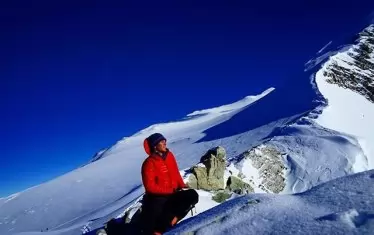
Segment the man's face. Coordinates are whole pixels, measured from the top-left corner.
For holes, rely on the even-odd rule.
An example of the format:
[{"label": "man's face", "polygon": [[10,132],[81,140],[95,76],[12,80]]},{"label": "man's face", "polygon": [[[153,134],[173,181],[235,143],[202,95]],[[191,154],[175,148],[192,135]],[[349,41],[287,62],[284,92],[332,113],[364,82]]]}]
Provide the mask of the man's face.
[{"label": "man's face", "polygon": [[167,141],[163,140],[159,142],[155,147],[157,151],[163,153],[167,151],[166,146],[166,142]]}]

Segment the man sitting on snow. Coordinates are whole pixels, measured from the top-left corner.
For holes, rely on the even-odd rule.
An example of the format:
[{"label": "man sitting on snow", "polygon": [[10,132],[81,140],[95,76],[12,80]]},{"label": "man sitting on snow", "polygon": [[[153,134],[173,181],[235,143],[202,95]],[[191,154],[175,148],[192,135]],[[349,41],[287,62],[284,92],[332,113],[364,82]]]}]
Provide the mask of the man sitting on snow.
[{"label": "man sitting on snow", "polygon": [[161,133],[154,133],[144,140],[144,148],[148,156],[142,164],[141,172],[143,184],[145,188],[145,194],[143,198],[143,203],[141,221],[143,234],[161,234],[167,231],[179,221],[184,218],[193,207],[198,203],[199,197],[197,193],[194,189],[188,189],[181,176],[173,153],[166,147],[166,139]]}]

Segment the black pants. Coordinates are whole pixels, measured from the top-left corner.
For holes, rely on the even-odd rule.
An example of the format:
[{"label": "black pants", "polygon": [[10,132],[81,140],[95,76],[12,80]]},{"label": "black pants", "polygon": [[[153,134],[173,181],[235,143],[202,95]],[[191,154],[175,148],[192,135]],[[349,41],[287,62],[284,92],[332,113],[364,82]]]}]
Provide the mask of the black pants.
[{"label": "black pants", "polygon": [[173,194],[169,196],[145,195],[143,202],[143,207],[141,223],[142,230],[144,234],[151,234],[155,231],[163,233],[172,227],[171,224],[172,219],[176,216],[178,221],[184,218],[193,207],[194,205],[198,203],[199,197],[196,191],[192,189],[178,191]]}]

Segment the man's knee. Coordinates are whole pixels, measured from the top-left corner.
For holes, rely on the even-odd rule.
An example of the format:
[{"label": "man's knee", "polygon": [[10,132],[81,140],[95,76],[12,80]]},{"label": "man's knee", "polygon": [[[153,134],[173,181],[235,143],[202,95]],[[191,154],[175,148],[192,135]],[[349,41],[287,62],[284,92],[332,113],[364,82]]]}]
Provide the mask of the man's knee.
[{"label": "man's knee", "polygon": [[191,204],[194,205],[198,203],[199,199],[199,194],[195,191],[197,190],[191,189],[189,189],[185,191],[186,195],[186,196]]}]

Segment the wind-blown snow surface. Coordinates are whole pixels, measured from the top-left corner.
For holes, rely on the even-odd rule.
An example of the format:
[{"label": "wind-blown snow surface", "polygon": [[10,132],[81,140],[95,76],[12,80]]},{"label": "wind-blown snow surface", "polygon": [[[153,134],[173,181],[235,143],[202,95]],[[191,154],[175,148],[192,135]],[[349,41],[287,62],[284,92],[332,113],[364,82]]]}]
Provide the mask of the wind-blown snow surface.
[{"label": "wind-blown snow surface", "polygon": [[325,127],[350,135],[355,136],[359,141],[366,155],[356,161],[354,165],[357,171],[374,168],[374,126],[373,122],[374,118],[374,104],[369,101],[362,96],[352,91],[338,87],[338,86],[327,83],[320,70],[317,74],[317,82],[319,89],[324,96],[328,99],[329,105],[324,109],[322,114],[317,118],[316,122]]},{"label": "wind-blown snow surface", "polygon": [[260,194],[251,194],[233,199],[212,209],[198,215],[192,219],[186,220],[178,225],[171,231],[165,234],[194,234],[199,235],[222,234],[373,234],[374,230],[374,170],[370,170],[365,172],[343,177],[320,185],[300,194],[288,195]]},{"label": "wind-blown snow surface", "polygon": [[[374,104],[357,92],[337,86],[336,84],[332,84],[327,82],[328,77],[324,73],[331,64],[335,63],[351,71],[355,71],[359,73],[367,73],[354,65],[354,60],[349,54],[354,52],[355,45],[346,50],[338,52],[338,53],[330,58],[316,74],[316,83],[321,94],[327,99],[328,103],[327,107],[324,108],[322,114],[317,118],[316,122],[322,126],[354,137],[358,140],[360,145],[363,150],[365,155],[357,158],[353,166],[356,172],[374,168]],[[371,61],[374,62],[374,55],[372,52]],[[372,81],[374,85],[374,77],[371,77]],[[361,39],[360,42],[364,41],[366,39]],[[374,24],[370,27],[374,28]]]},{"label": "wind-blown snow surface", "polygon": [[[253,103],[271,93],[275,88],[271,88],[256,97],[250,96],[232,105],[228,105],[204,111],[200,111],[190,114],[187,119],[177,122],[154,125],[141,131],[130,137],[124,139],[102,153],[101,159],[53,180],[22,192],[0,201],[0,234],[14,234],[18,232],[47,230],[58,231],[63,234],[79,234],[82,227],[89,221],[95,221],[100,225],[109,219],[119,214],[143,193],[140,174],[141,165],[146,156],[142,146],[143,139],[155,131],[160,131],[168,138],[169,146],[176,154],[179,166],[183,169],[198,162],[202,154],[209,148],[220,143],[242,152],[248,149],[254,139],[245,139],[234,144],[238,137],[196,144],[191,144],[204,136],[203,131],[226,121],[236,114],[247,108]],[[251,136],[260,139],[268,135],[277,126],[283,125],[287,120],[280,120],[259,131],[252,133]],[[238,153],[231,150],[229,155],[234,155]]]},{"label": "wind-blown snow surface", "polygon": [[[257,209],[249,209],[249,214],[242,217],[254,216],[254,212],[269,213],[269,221],[263,216],[251,219],[251,226],[241,220],[238,224],[238,229],[251,229],[255,231],[258,224],[268,223],[266,231],[278,231],[276,225],[285,226],[286,223],[277,224],[276,218],[282,218],[283,213],[288,215],[287,224],[293,219],[297,222],[292,228],[297,229],[304,223],[312,229],[315,224],[313,216],[336,219],[337,223],[318,220],[322,224],[331,223],[330,228],[341,232],[334,227],[340,225],[345,218],[355,224],[357,220],[370,221],[373,207],[367,207],[370,211],[362,212],[362,208],[355,204],[349,209],[338,200],[328,207],[327,203],[328,197],[342,197],[345,191],[330,190],[327,196],[320,195],[320,191],[307,199],[308,193],[292,196],[283,194],[301,193],[325,182],[364,170],[372,166],[370,158],[366,161],[372,150],[373,142],[370,135],[374,119],[369,111],[371,106],[358,97],[354,98],[357,106],[364,105],[362,109],[365,121],[357,119],[353,105],[347,105],[346,110],[342,109],[337,100],[347,96],[324,82],[321,73],[317,73],[316,80],[317,86],[310,86],[309,81],[298,78],[295,82],[296,92],[292,86],[278,89],[271,88],[256,96],[250,96],[228,105],[193,112],[181,121],[153,125],[129,137],[122,139],[110,148],[98,152],[90,163],[53,180],[0,200],[0,234],[22,234],[27,235],[46,234],[53,235],[81,234],[83,228],[93,229],[101,226],[111,218],[121,215],[125,209],[135,204],[144,192],[141,182],[140,167],[146,156],[142,146],[144,138],[155,132],[161,132],[167,137],[169,147],[175,154],[180,169],[187,169],[198,162],[203,154],[209,149],[219,145],[225,147],[230,164],[228,169],[235,173],[240,171],[257,186],[263,180],[251,165],[249,160],[236,165],[232,163],[245,152],[259,146],[276,148],[281,153],[282,161],[286,167],[284,174],[286,184],[280,196],[260,194],[247,196],[260,199]],[[239,203],[246,199],[235,199],[217,207],[209,192],[199,191],[201,200],[197,206],[197,214],[203,216],[217,212],[229,205]],[[310,98],[311,92],[323,95],[328,101],[328,105],[320,107],[305,106],[299,103]],[[236,226],[228,216],[221,221],[222,228],[235,230]],[[337,212],[339,205],[345,210],[355,208],[358,212],[351,211],[336,215],[327,214]],[[348,199],[359,184],[353,180],[352,191],[348,190]],[[358,198],[370,195],[364,191],[357,191]],[[182,224],[192,223],[197,230],[198,215],[196,222],[187,222],[189,215]],[[319,196],[327,202],[318,207]],[[279,212],[273,212],[268,205],[278,207]],[[287,202],[292,202],[298,207],[287,207]],[[372,194],[369,182],[365,190]],[[321,58],[310,63],[315,67]],[[254,187],[255,192],[261,193],[260,188]],[[215,231],[209,223],[207,230]],[[355,121],[356,128],[348,125]],[[363,200],[361,205],[366,205],[367,200]],[[318,201],[311,206],[312,199]],[[305,219],[301,216],[305,209]],[[349,91],[350,98],[355,96]],[[317,88],[321,90],[312,91]]]},{"label": "wind-blown snow surface", "polygon": [[[320,129],[302,118],[300,114],[279,119],[242,133],[210,141],[195,142],[204,136],[204,131],[221,123],[230,121],[234,116],[246,115],[254,104],[260,102],[270,103],[274,99],[278,100],[279,96],[272,96],[274,89],[270,89],[259,95],[257,99],[253,97],[247,97],[233,105],[227,105],[207,111],[197,111],[184,120],[177,122],[154,125],[120,141],[116,144],[102,153],[101,159],[51,181],[19,193],[6,201],[0,201],[0,234],[17,234],[24,231],[28,235],[48,228],[48,234],[81,234],[83,227],[97,228],[101,226],[111,218],[119,215],[136,200],[141,196],[144,190],[141,184],[140,172],[141,164],[146,156],[142,147],[142,143],[145,137],[156,131],[163,132],[168,139],[169,147],[175,152],[180,169],[185,169],[197,163],[201,157],[209,148],[220,145],[226,149],[228,158],[231,159],[260,144],[277,146],[287,157],[284,162],[288,166],[287,177],[287,184],[283,193],[304,191],[318,184],[337,177],[352,173],[351,167],[352,159],[361,153],[354,142],[329,130]],[[200,193],[202,200],[197,207],[197,214],[217,205],[211,199],[209,194]]]},{"label": "wind-blown snow surface", "polygon": [[329,42],[324,46],[317,52],[317,55],[320,54],[327,48],[331,45],[332,41]]}]

